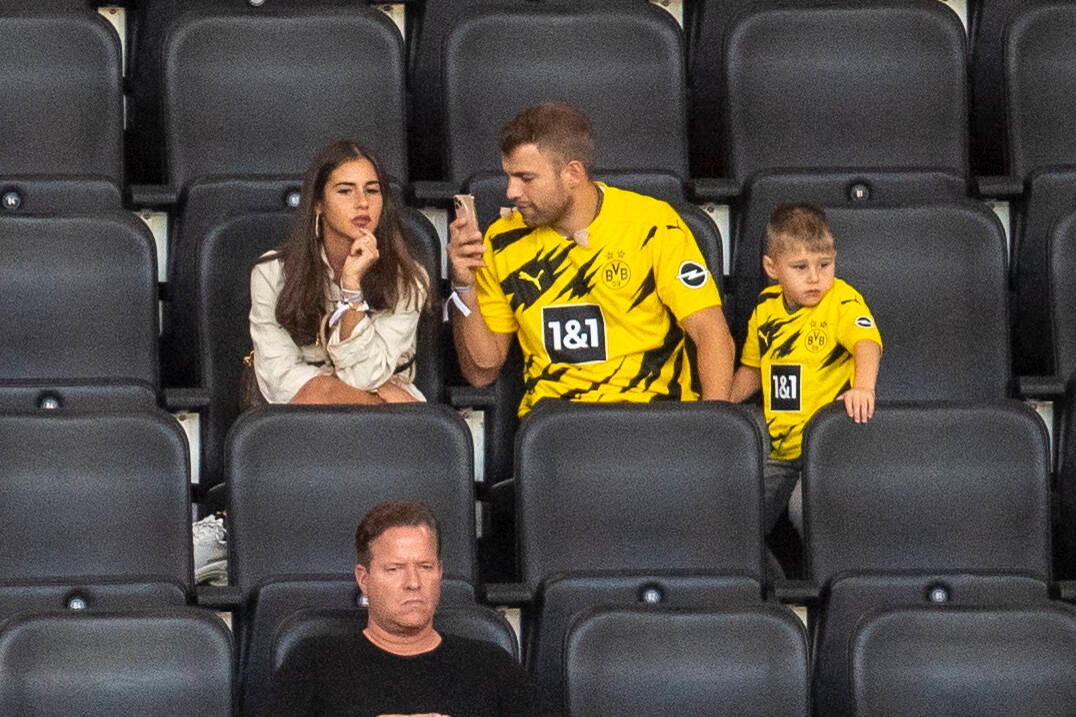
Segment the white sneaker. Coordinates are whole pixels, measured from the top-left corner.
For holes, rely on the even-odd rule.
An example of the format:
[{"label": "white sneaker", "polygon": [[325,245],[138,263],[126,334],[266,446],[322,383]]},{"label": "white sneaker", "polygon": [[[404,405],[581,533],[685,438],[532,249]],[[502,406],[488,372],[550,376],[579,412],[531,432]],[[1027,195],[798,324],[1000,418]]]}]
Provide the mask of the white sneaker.
[{"label": "white sneaker", "polygon": [[216,515],[210,515],[192,524],[192,533],[194,560],[194,576],[196,584],[226,585],[227,581],[227,553],[226,532],[222,518]]}]

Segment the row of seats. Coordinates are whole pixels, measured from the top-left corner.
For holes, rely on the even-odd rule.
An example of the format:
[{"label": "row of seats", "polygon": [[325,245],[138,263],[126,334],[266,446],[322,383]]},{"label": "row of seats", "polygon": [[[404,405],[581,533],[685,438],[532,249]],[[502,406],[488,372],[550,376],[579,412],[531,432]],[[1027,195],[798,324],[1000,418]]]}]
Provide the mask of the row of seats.
[{"label": "row of seats", "polygon": [[[807,199],[830,205],[885,206],[983,196],[1009,200],[1014,216],[1010,279],[1016,297],[1014,359],[1020,375],[1062,375],[1051,353],[1052,325],[1044,313],[1049,230],[1072,208],[1076,151],[1072,122],[1076,83],[1065,29],[1075,22],[1076,6],[1063,2],[1027,8],[1007,27],[1004,106],[1009,149],[1004,176],[974,182],[968,153],[969,101],[968,60],[961,24],[942,3],[893,2],[776,7],[735,15],[721,46],[720,107],[706,114],[691,108],[682,34],[667,14],[640,1],[609,6],[489,8],[455,27],[444,40],[443,97],[435,104],[445,131],[422,122],[420,135],[443,149],[442,182],[410,182],[408,118],[406,55],[392,22],[375,10],[323,6],[179,14],[161,52],[160,133],[147,150],[131,145],[137,163],[153,164],[153,147],[167,148],[161,186],[123,186],[123,102],[118,43],[103,19],[93,16],[8,14],[0,18],[6,44],[25,43],[2,109],[12,142],[0,143],[0,182],[7,210],[42,213],[99,207],[169,207],[176,229],[205,209],[190,203],[200,184],[230,177],[243,181],[273,175],[294,180],[318,147],[330,138],[350,134],[377,148],[416,206],[445,204],[461,188],[478,194],[487,219],[500,201],[496,132],[519,108],[543,99],[567,96],[593,116],[600,151],[599,168],[630,187],[645,187],[692,213],[688,200],[725,202],[731,209],[730,253],[735,281],[728,287],[739,326],[758,292],[758,245],[769,210],[781,199]],[[689,121],[702,122],[721,143],[725,179],[690,183],[692,162],[704,154],[689,137]]]},{"label": "row of seats", "polygon": [[[564,675],[566,717],[628,714],[651,717],[672,714],[735,714],[750,717],[804,717],[809,714],[808,644],[802,624],[786,609],[770,605],[728,605],[702,611],[597,608],[580,615],[566,637]],[[849,712],[822,713],[911,717],[929,712],[986,717],[1020,714],[1065,715],[1076,709],[1076,691],[1070,678],[1076,666],[1076,612],[1057,604],[965,608],[924,606],[879,610],[858,623],[849,639]],[[112,613],[26,613],[0,625],[0,712],[31,717],[77,714],[87,717],[178,715],[221,717],[246,712],[233,707],[232,638],[220,620],[207,611],[188,607]],[[282,625],[273,644],[273,666],[280,666],[304,641],[361,637],[365,610],[299,610]],[[502,616],[488,609],[475,606],[439,610],[434,621],[441,632],[494,642],[513,654],[515,637]]]},{"label": "row of seats", "polygon": [[[74,216],[0,216],[1,275],[10,306],[0,323],[10,340],[0,350],[0,377],[5,382],[77,382],[95,379],[142,382],[173,408],[196,408],[202,412],[201,473],[206,486],[221,482],[224,437],[238,413],[238,386],[243,356],[248,353],[249,270],[260,253],[282,244],[290,218],[285,199],[294,185],[286,181],[226,180],[197,185],[188,197],[192,209],[177,238],[162,327],[158,320],[158,292],[152,239],[143,223],[124,211]],[[979,203],[965,201],[892,207],[831,207],[829,213],[840,251],[839,274],[865,294],[883,331],[887,351],[877,390],[881,400],[979,400],[1026,394],[1016,388],[1009,348],[1010,318],[1003,230],[996,216]],[[1054,327],[1053,353],[1062,378],[1076,372],[1076,328],[1069,309],[1076,286],[1072,264],[1076,259],[1076,215],[1071,215],[1052,231],[1048,301],[1038,310]],[[434,309],[419,321],[418,384],[430,401],[468,405],[455,387],[454,351],[435,296]],[[494,480],[508,476],[521,373],[510,367],[496,389],[488,424],[497,430],[483,474]],[[427,217],[408,207],[403,213],[407,237],[431,277],[441,274],[440,242]],[[725,305],[739,345],[745,340],[746,308],[728,297]],[[707,257],[720,262],[720,236],[702,223],[697,235]],[[737,283],[763,282],[759,266],[729,278]]]},{"label": "row of seats", "polygon": [[597,606],[711,610],[732,605],[760,609],[773,598],[809,604],[815,704],[843,704],[847,651],[852,628],[869,610],[943,603],[958,607],[1047,605],[1054,590],[1051,549],[1051,464],[1045,427],[1035,412],[1017,401],[882,403],[870,424],[854,425],[838,407],[821,411],[806,428],[804,455],[805,581],[774,581],[768,573],[761,525],[764,436],[750,410],[731,404],[545,405],[530,415],[519,431],[516,471],[520,584],[482,584],[477,580],[473,442],[461,417],[446,406],[418,405],[367,408],[268,407],[246,414],[234,425],[225,448],[229,518],[229,587],[193,591],[186,442],[175,420],[156,409],[66,410],[0,413],[0,473],[6,486],[0,506],[8,539],[21,549],[3,554],[2,618],[26,609],[136,609],[199,603],[233,611],[244,700],[262,699],[271,671],[273,637],[289,615],[306,608],[353,609],[359,597],[352,573],[354,526],[364,512],[383,499],[425,500],[442,519],[445,606],[516,603],[523,607],[522,655],[525,664],[551,696],[564,695],[564,637],[578,612]]},{"label": "row of seats", "polygon": [[[606,13],[645,12],[646,0],[589,0],[585,2],[558,0],[472,0],[450,3],[409,0],[402,3],[405,33],[402,45],[406,68],[406,84],[413,113],[408,125],[417,144],[409,167],[417,179],[441,178],[437,137],[444,118],[437,105],[442,93],[442,45],[454,27],[477,16],[538,10],[569,13],[581,5]],[[282,11],[309,10],[312,3],[281,0],[269,3],[247,0],[184,0],[132,0],[106,4],[126,6],[125,26],[129,49],[126,70],[132,103],[132,140],[139,147],[130,154],[130,169],[135,182],[159,181],[162,156],[154,140],[160,138],[161,110],[156,100],[163,85],[162,51],[183,15],[241,14],[254,18]],[[686,0],[678,10],[685,57],[685,77],[692,94],[690,133],[697,155],[691,159],[695,176],[718,176],[726,163],[713,123],[720,120],[724,40],[739,16],[758,9],[804,7],[788,0]],[[997,174],[1003,171],[1003,149],[1007,144],[1001,107],[1005,28],[1030,4],[1013,0],[971,0],[965,6],[971,98],[971,140],[976,169],[980,174]],[[13,2],[10,9],[85,11],[104,3],[81,0],[52,0],[48,2]],[[320,0],[315,4],[326,9],[359,13],[379,4],[361,0]]]}]

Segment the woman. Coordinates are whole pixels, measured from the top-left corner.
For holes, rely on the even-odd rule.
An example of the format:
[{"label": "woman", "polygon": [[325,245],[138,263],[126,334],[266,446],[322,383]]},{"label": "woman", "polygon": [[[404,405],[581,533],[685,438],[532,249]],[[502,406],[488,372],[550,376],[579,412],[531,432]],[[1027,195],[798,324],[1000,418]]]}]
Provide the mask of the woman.
[{"label": "woman", "polygon": [[303,180],[300,205],[284,247],[263,256],[252,270],[250,328],[254,349],[254,365],[260,389],[268,402],[301,404],[411,402],[425,399],[413,384],[417,323],[428,302],[429,278],[405,245],[398,207],[381,164],[373,154],[352,142],[338,140],[324,148],[312,163]]}]

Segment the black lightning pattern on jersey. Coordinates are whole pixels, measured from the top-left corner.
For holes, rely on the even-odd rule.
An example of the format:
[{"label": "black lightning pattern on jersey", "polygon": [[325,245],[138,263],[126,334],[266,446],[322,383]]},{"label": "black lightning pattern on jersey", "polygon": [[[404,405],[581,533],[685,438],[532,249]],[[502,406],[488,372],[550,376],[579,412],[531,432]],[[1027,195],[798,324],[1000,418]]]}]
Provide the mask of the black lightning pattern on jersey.
[{"label": "black lightning pattern on jersey", "polygon": [[599,270],[589,271],[599,257],[596,254],[594,257],[578,268],[574,278],[569,282],[555,298],[554,301],[558,300],[568,294],[570,299],[580,298],[588,295],[594,286],[593,281]]},{"label": "black lightning pattern on jersey", "polygon": [[658,229],[656,225],[651,227],[647,234],[644,238],[642,242],[641,246],[644,247],[655,237]]},{"label": "black lightning pattern on jersey", "polygon": [[[534,390],[535,386],[540,382],[547,381],[557,382],[569,369],[569,365],[563,364],[549,364],[540,374],[526,378],[524,382],[524,392],[528,393]],[[526,370],[524,376],[529,376]],[[528,361],[528,366],[531,362],[532,361]]]},{"label": "black lightning pattern on jersey", "polygon": [[530,227],[522,227],[493,236],[490,241],[494,252],[500,252],[515,242],[532,233],[533,229]]},{"label": "black lightning pattern on jersey", "polygon": [[537,256],[506,276],[501,283],[501,288],[510,300],[513,310],[524,309],[535,303],[542,294],[551,288],[560,274],[560,270],[574,244],[558,249],[554,249],[543,255]]},{"label": "black lightning pattern on jersey", "polygon": [[654,349],[644,352],[641,358],[638,372],[629,382],[625,391],[633,389],[641,384],[648,388],[655,380],[659,378],[662,370],[674,353],[678,351],[674,368],[674,373],[669,384],[670,395],[675,392],[678,399],[680,389],[679,380],[683,367],[683,351],[679,350],[683,345],[684,333],[670,313],[671,324],[662,344]]},{"label": "black lightning pattern on jersey", "polygon": [[657,290],[656,278],[652,267],[636,292],[632,303],[627,310],[629,312],[638,306]]},{"label": "black lightning pattern on jersey", "polygon": [[850,352],[842,345],[838,343],[822,362],[821,368],[826,368],[844,363],[852,358]]}]

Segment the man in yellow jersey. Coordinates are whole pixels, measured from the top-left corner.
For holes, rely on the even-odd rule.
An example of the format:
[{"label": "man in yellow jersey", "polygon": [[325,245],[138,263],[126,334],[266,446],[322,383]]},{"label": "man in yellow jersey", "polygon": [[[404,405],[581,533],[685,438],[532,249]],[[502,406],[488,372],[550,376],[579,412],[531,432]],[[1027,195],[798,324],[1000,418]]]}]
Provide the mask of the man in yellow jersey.
[{"label": "man in yellow jersey", "polygon": [[[638,402],[729,398],[734,358],[733,342],[723,315],[718,290],[688,227],[668,203],[591,180],[595,150],[589,117],[566,101],[536,105],[521,112],[500,133],[500,149],[513,211],[492,224],[484,236],[460,217],[451,224],[448,249],[455,306],[453,333],[463,376],[474,385],[486,385],[497,379],[514,335],[518,334],[524,357],[524,396],[518,411],[522,417],[540,400],[551,398],[593,402]],[[701,395],[692,388],[691,369],[684,339],[689,337],[696,346]]]}]

